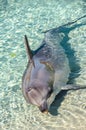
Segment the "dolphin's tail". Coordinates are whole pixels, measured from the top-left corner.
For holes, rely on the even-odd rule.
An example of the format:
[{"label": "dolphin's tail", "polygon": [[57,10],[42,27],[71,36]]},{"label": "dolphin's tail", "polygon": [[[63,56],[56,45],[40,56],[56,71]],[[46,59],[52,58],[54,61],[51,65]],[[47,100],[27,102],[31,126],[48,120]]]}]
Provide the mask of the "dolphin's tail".
[{"label": "dolphin's tail", "polygon": [[85,18],[86,16],[86,14],[81,17],[71,22],[68,22],[68,23],[55,28],[50,29],[42,32],[42,33],[46,33],[50,31],[54,31],[53,30],[58,32],[59,33],[61,29],[62,29],[66,26],[71,25],[77,22],[83,18]]},{"label": "dolphin's tail", "polygon": [[75,23],[81,19],[86,17],[86,15],[83,16],[71,22],[69,22],[66,24],[65,24],[61,26],[66,26],[71,25]]}]

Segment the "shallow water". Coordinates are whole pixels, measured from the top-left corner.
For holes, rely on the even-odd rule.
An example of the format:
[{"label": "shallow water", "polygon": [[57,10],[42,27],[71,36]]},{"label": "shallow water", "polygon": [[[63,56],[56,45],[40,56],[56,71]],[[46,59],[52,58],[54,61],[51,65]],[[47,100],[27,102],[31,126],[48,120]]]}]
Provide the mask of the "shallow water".
[{"label": "shallow water", "polygon": [[[28,105],[23,97],[21,89],[21,79],[27,63],[27,58],[24,45],[24,40],[23,35],[27,34],[32,49],[35,49],[41,42],[43,38],[43,34],[41,32],[51,28],[57,27],[73,20],[82,16],[86,13],[86,0],[75,0],[77,1],[71,0],[57,0],[59,1],[53,0],[52,2],[49,0],[32,0],[18,0],[19,1],[13,0],[0,0],[0,130],[44,130],[82,130],[80,129],[86,130],[86,89],[80,90],[75,91],[63,92],[59,95],[57,97],[54,103],[51,108],[51,112],[47,115],[42,114],[38,109],[38,108],[31,105]],[[71,81],[77,84],[86,85],[86,24],[86,17],[77,22],[78,24],[83,23],[78,27],[76,27],[67,34],[68,36],[66,41],[66,45],[71,46],[71,52],[69,46],[67,52],[70,63],[72,70],[71,77]]]}]

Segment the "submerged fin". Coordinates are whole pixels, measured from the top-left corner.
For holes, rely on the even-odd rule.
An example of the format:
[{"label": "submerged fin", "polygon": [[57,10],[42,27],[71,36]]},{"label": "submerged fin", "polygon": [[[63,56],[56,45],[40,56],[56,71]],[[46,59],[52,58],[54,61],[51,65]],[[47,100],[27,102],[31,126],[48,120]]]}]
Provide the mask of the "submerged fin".
[{"label": "submerged fin", "polygon": [[35,68],[35,65],[33,59],[33,54],[30,48],[28,40],[26,34],[24,37],[25,41],[25,45],[28,56],[29,61],[32,62],[32,63]]},{"label": "submerged fin", "polygon": [[65,86],[60,90],[77,90],[82,89],[86,89],[86,86],[82,85],[77,85],[69,84]]}]

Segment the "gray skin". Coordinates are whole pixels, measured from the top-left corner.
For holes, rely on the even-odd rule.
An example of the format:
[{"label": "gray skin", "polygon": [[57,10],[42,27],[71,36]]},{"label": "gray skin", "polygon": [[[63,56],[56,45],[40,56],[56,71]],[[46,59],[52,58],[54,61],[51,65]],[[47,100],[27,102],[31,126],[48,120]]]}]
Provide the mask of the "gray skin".
[{"label": "gray skin", "polygon": [[[23,76],[22,81],[22,91],[25,98],[28,104],[29,103],[35,105],[39,108],[41,112],[43,112],[48,111],[51,104],[54,100],[56,95],[62,90],[80,89],[82,87],[75,85],[67,84],[70,71],[68,60],[63,48],[62,47],[60,44],[61,37],[59,31],[59,29],[62,27],[57,27],[59,28],[52,29],[48,31],[45,32],[45,36],[41,45],[34,53],[31,51],[26,34],[25,37],[25,44],[28,56],[28,60],[29,58],[28,64]],[[73,23],[77,22],[77,19],[76,21],[63,25],[64,26],[69,25]],[[85,87],[86,89],[86,86]]]},{"label": "gray skin", "polygon": [[[28,53],[29,57],[30,60],[28,64],[25,72],[23,76],[22,85],[22,91],[25,98],[27,102],[32,104],[38,106],[41,112],[48,110],[51,104],[54,100],[56,95],[65,87],[68,80],[69,75],[70,71],[67,57],[66,56],[63,49],[60,44],[60,37],[58,33],[57,33],[56,37],[51,31],[46,33],[45,32],[45,37],[43,41],[41,46],[43,46],[35,55],[31,54],[31,50],[30,53],[29,53],[27,45],[26,44],[26,49]],[[27,39],[26,35],[25,38],[25,39]],[[25,44],[28,41],[26,40]]]}]

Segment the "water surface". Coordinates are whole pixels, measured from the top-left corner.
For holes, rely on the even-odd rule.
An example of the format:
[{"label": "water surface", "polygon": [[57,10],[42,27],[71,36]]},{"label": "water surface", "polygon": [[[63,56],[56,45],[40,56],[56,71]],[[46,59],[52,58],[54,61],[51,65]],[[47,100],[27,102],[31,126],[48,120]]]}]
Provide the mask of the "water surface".
[{"label": "water surface", "polygon": [[[54,1],[46,0],[41,0],[43,1],[37,0],[9,0],[0,0],[0,130],[34,130],[32,129],[39,130],[82,130],[80,129],[86,130],[86,90],[68,91],[70,92],[64,93],[64,92],[57,96],[56,100],[52,106],[51,111],[48,115],[45,115],[40,112],[37,107],[31,106],[33,105],[28,105],[23,97],[21,89],[21,79],[27,63],[27,58],[24,45],[24,40],[23,35],[27,34],[32,49],[36,49],[40,44],[44,36],[41,32],[64,24],[82,16],[86,13],[86,0],[59,0],[52,0]],[[66,49],[70,63],[70,65],[72,68],[71,78],[71,82],[84,85],[86,84],[86,24],[86,18],[80,20],[77,24],[84,24],[74,28],[67,33],[67,39],[62,42],[67,48]]]}]

